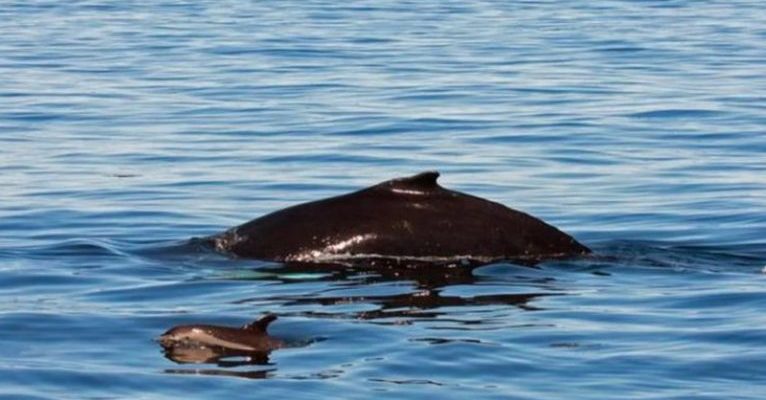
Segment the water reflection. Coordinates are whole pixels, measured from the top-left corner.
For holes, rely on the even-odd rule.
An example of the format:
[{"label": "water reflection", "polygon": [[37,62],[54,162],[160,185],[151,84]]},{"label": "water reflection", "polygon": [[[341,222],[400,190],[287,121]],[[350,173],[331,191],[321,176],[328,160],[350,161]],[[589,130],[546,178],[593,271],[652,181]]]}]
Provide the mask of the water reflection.
[{"label": "water reflection", "polygon": [[284,283],[295,281],[294,277],[303,275],[317,277],[326,281],[344,281],[360,285],[387,282],[412,282],[417,288],[429,289],[451,285],[466,284],[474,284],[477,279],[472,272],[480,265],[467,265],[463,266],[451,265],[434,265],[409,263],[403,266],[388,264],[358,264],[352,265],[309,263],[294,263],[270,264],[258,270],[262,272],[268,272],[266,279],[280,281]]},{"label": "water reflection", "polygon": [[[443,294],[446,288],[461,285],[476,285],[480,279],[473,273],[480,265],[457,266],[409,265],[405,267],[351,266],[308,263],[289,263],[269,266],[258,271],[270,273],[253,279],[264,280],[275,280],[287,283],[296,281],[295,276],[310,276],[312,280],[348,283],[351,288],[357,287],[362,288],[376,284],[396,282],[411,284],[414,289],[406,293],[400,293],[388,295],[368,294],[341,296],[331,296],[311,294],[303,295],[292,295],[269,298],[286,306],[304,306],[309,305],[326,306],[360,304],[374,304],[378,309],[342,313],[347,318],[370,320],[400,318],[433,319],[444,314],[439,308],[496,305],[508,305],[527,310],[537,310],[529,303],[537,297],[561,294],[551,291],[544,291],[539,288],[542,284],[548,287],[554,282],[553,278],[535,276],[534,281],[536,288],[533,292],[461,296]],[[337,317],[337,313],[333,313],[311,310],[298,314],[313,317]],[[238,300],[238,304],[263,301],[263,297]],[[513,287],[518,290],[518,286],[508,285],[508,291]],[[527,276],[526,281],[533,281]]]},{"label": "water reflection", "polygon": [[220,347],[210,347],[202,345],[198,346],[187,346],[183,347],[173,346],[163,347],[163,353],[167,359],[180,364],[197,364],[201,363],[210,364],[215,364],[220,367],[237,367],[249,365],[268,365],[271,350],[265,351],[252,351],[231,349]]},{"label": "water reflection", "polygon": [[[358,319],[371,320],[387,318],[406,318],[429,319],[436,318],[446,313],[437,311],[440,307],[458,307],[492,305],[510,305],[529,310],[536,309],[528,304],[534,298],[551,294],[543,293],[484,295],[469,297],[443,295],[440,289],[429,289],[403,294],[387,296],[354,296],[311,298],[301,297],[285,298],[285,305],[298,305],[315,304],[324,306],[354,303],[370,303],[378,306],[378,310],[364,311],[350,313],[349,317]],[[329,316],[335,314],[312,311],[303,313],[303,315],[318,317]]]}]

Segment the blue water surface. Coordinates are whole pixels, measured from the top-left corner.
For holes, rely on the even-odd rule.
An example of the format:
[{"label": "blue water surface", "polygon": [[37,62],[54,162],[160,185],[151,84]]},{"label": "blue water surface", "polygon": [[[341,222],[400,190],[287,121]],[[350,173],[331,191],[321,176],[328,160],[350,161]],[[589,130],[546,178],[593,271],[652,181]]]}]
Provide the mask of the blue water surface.
[{"label": "blue water surface", "polygon": [[[763,399],[766,393],[766,10],[760,0],[576,1],[152,1],[8,1],[0,3],[0,395],[9,399],[346,398],[539,399]],[[188,238],[212,234],[270,211],[430,169],[440,170],[442,185],[497,201],[544,218],[594,249],[598,257],[544,263],[534,268],[504,263],[430,276],[362,271],[295,271],[259,261],[234,259],[186,244]],[[304,344],[272,352],[268,364],[178,363],[166,358],[154,338],[172,326],[185,323],[241,325],[267,312],[279,314],[271,333]]]}]

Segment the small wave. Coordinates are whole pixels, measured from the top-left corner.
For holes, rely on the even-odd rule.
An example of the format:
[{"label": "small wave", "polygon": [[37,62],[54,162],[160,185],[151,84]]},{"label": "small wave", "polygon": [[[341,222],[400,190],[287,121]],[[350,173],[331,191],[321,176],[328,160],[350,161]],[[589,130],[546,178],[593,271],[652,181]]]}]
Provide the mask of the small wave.
[{"label": "small wave", "polygon": [[616,265],[638,267],[665,268],[714,272],[721,271],[737,271],[754,272],[759,270],[764,264],[764,258],[759,256],[756,250],[751,248],[706,246],[693,244],[640,241],[613,241],[594,248],[594,256],[590,257],[590,261],[613,263]]},{"label": "small wave", "polygon": [[626,116],[630,118],[643,119],[680,119],[703,118],[715,118],[723,116],[725,113],[720,111],[703,109],[663,109],[627,114]]},{"label": "small wave", "polygon": [[12,249],[12,251],[21,254],[47,257],[52,256],[66,256],[89,257],[112,256],[121,256],[125,254],[123,250],[115,243],[107,240],[89,239],[71,239],[49,244]]}]

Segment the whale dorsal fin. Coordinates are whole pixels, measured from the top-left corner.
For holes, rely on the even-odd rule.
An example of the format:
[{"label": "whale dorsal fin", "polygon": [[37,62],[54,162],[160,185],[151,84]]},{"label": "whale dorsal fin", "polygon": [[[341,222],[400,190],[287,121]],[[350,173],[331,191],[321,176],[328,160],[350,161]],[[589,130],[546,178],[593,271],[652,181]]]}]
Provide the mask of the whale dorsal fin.
[{"label": "whale dorsal fin", "polygon": [[440,175],[440,173],[436,171],[427,171],[408,177],[400,178],[392,180],[395,182],[402,183],[408,185],[417,186],[432,187],[437,185],[437,180]]},{"label": "whale dorsal fin", "polygon": [[255,331],[263,333],[266,333],[269,324],[277,319],[277,315],[273,314],[267,314],[261,318],[251,323],[245,325],[241,328],[245,330]]},{"label": "whale dorsal fin", "polygon": [[437,180],[440,175],[438,171],[427,171],[412,176],[393,179],[382,183],[378,186],[392,191],[413,194],[425,194],[433,190],[440,188],[437,182]]}]

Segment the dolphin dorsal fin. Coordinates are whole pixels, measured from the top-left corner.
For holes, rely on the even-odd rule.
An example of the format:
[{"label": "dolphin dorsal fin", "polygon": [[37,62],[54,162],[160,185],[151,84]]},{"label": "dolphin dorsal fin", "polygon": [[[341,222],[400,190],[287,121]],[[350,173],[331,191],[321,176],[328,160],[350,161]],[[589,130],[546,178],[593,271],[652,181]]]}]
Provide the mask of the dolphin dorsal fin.
[{"label": "dolphin dorsal fin", "polygon": [[277,319],[277,315],[273,314],[268,314],[251,323],[244,325],[241,329],[255,331],[266,333],[269,324]]},{"label": "dolphin dorsal fin", "polygon": [[393,179],[382,183],[380,186],[390,190],[413,194],[425,194],[431,191],[439,188],[437,180],[440,175],[438,171],[426,171],[415,175],[407,177]]}]

